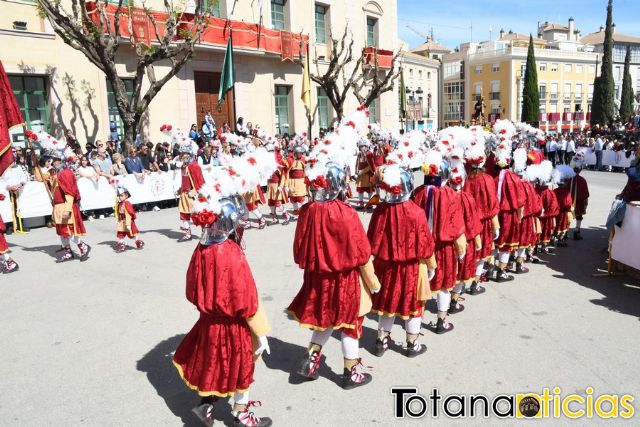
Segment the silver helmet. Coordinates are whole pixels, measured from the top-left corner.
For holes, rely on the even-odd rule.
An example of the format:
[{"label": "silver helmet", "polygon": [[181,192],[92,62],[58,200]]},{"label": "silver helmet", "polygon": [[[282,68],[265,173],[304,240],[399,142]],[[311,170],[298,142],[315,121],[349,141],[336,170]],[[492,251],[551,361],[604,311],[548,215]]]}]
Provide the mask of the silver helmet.
[{"label": "silver helmet", "polygon": [[240,217],[241,218],[245,218],[247,217],[249,212],[247,208],[246,202],[242,196],[238,194],[234,194],[231,198],[231,199],[235,206],[237,210]]},{"label": "silver helmet", "polygon": [[401,168],[400,171],[400,179],[399,192],[387,191],[386,198],[386,202],[392,204],[397,204],[402,203],[408,200],[411,196],[413,189],[414,189],[413,176],[407,169]]},{"label": "silver helmet", "polygon": [[296,145],[293,150],[294,154],[304,154],[305,152],[306,151],[304,146],[302,145]]},{"label": "silver helmet", "polygon": [[313,200],[316,201],[322,202],[334,200],[342,194],[346,193],[347,188],[345,168],[340,167],[337,163],[329,162],[326,166],[327,170],[325,178],[327,184],[326,188],[318,188],[311,185]]},{"label": "silver helmet", "polygon": [[116,195],[119,196],[122,194],[126,194],[128,196],[126,197],[131,197],[131,195],[127,188],[121,185],[120,185],[116,187]]},{"label": "silver helmet", "polygon": [[240,214],[233,200],[227,198],[220,200],[221,210],[217,220],[211,225],[203,228],[203,231],[200,239],[200,243],[205,246],[209,246],[213,244],[219,244],[227,240],[232,233],[234,233],[238,225],[240,218]]}]

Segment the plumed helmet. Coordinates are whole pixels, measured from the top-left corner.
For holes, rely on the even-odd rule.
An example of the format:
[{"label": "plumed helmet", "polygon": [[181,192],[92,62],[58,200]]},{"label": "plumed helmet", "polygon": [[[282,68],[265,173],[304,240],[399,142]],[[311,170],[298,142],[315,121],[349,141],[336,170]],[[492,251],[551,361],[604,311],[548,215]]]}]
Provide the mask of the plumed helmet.
[{"label": "plumed helmet", "polygon": [[244,218],[248,215],[249,211],[248,211],[246,203],[243,197],[239,194],[234,194],[231,198],[231,199],[235,206],[237,210],[240,217],[240,218]]},{"label": "plumed helmet", "polygon": [[383,172],[383,188],[386,192],[386,201],[391,204],[396,204],[406,202],[411,196],[414,186],[412,174],[407,169],[399,167],[395,165],[390,165],[385,168]]},{"label": "plumed helmet", "polygon": [[296,145],[293,150],[294,154],[304,154],[305,152],[305,147],[301,145]]},{"label": "plumed helmet", "polygon": [[131,195],[127,188],[121,185],[120,184],[117,188],[116,186],[116,195],[119,196],[122,194],[126,194],[128,198],[132,196]]},{"label": "plumed helmet", "polygon": [[220,212],[215,222],[209,226],[203,227],[203,231],[200,239],[200,243],[205,246],[209,246],[213,244],[218,244],[222,243],[229,238],[230,235],[235,232],[241,217],[240,213],[233,200],[229,198],[220,199]]},{"label": "plumed helmet", "polygon": [[181,144],[179,148],[179,153],[182,154],[187,154],[191,155],[195,154],[193,152],[192,146],[188,144]]},{"label": "plumed helmet", "polygon": [[312,192],[313,200],[316,201],[322,202],[334,200],[342,194],[346,192],[347,187],[345,170],[336,163],[330,162],[326,164],[326,172],[310,182],[310,187]]}]

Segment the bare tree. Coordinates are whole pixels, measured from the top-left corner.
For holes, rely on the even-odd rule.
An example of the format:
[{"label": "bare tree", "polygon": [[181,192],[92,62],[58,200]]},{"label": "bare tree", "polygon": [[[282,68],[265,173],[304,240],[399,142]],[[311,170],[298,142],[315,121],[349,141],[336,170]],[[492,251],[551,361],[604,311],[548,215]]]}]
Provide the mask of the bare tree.
[{"label": "bare tree", "polygon": [[[315,60],[316,66],[316,73],[310,72],[310,79],[324,89],[339,121],[344,116],[344,104],[349,93],[352,92],[361,105],[368,106],[382,94],[393,89],[395,79],[400,75],[400,68],[396,69],[396,64],[401,51],[393,55],[390,69],[384,69],[379,66],[379,56],[376,48],[373,55],[362,50],[359,55],[354,50],[354,39],[346,25],[340,41],[332,38],[331,45],[331,51],[326,70],[321,73],[319,60]],[[298,65],[305,66],[301,60]]]},{"label": "bare tree", "polygon": [[[68,45],[84,54],[88,60],[104,73],[113,90],[119,115],[124,124],[123,150],[136,139],[141,122],[152,100],[167,82],[176,75],[193,55],[195,46],[207,24],[208,10],[204,10],[202,1],[196,1],[192,17],[186,27],[180,22],[186,10],[178,8],[169,0],[162,0],[167,21],[161,27],[144,0],[140,3],[149,23],[150,33],[150,44],[146,45],[137,41],[134,36],[133,25],[131,16],[134,11],[133,1],[119,0],[116,5],[106,0],[96,0],[94,10],[88,11],[86,0],[72,0],[65,2],[58,0],[37,0],[40,15],[50,21],[56,34]],[[118,75],[116,68],[116,57],[124,44],[127,51],[133,46],[137,59],[133,81],[133,93],[128,96],[123,77]],[[156,76],[154,66],[161,62],[169,65],[169,71],[162,76]],[[110,4],[114,15],[106,12]],[[122,35],[122,28],[126,24],[126,35]],[[71,10],[64,7],[70,4]],[[96,14],[93,20],[90,14]]]}]

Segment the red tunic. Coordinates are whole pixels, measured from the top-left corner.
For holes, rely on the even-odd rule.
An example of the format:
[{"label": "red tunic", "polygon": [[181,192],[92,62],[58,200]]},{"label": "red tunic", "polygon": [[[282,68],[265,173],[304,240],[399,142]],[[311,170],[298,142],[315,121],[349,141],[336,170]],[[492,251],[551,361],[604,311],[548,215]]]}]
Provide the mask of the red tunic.
[{"label": "red tunic", "polygon": [[524,191],[526,203],[525,203],[521,225],[521,230],[520,247],[534,247],[538,240],[538,236],[536,232],[536,220],[539,216],[542,210],[542,203],[540,197],[531,183],[525,180],[522,180],[522,184]]},{"label": "red tunic", "polygon": [[477,261],[481,259],[480,255],[483,251],[476,251],[474,238],[482,232],[483,228],[478,212],[477,206],[473,197],[470,194],[463,192],[458,193],[462,209],[465,227],[465,236],[467,243],[466,255],[461,264],[458,274],[458,281],[467,281],[475,278],[476,273]]},{"label": "red tunic", "polygon": [[559,187],[553,190],[556,196],[558,204],[559,209],[559,213],[556,217],[556,227],[555,231],[558,233],[562,233],[568,230],[570,225],[568,215],[572,208],[573,202],[571,195],[570,189],[566,187]]},{"label": "red tunic", "polygon": [[457,281],[458,261],[454,243],[465,231],[462,209],[460,199],[450,187],[428,186],[422,185],[415,190],[413,196],[415,203],[424,210],[435,244],[435,252],[437,267],[435,276],[430,282],[431,291],[437,292],[442,289],[451,290]]},{"label": "red tunic", "polygon": [[126,220],[125,214],[120,212],[123,208],[131,217],[131,221],[130,232],[125,232],[117,231],[117,237],[120,238],[128,237],[131,238],[135,238],[139,232],[139,231],[135,223],[136,215],[137,217],[135,210],[129,200],[125,200],[124,202],[118,202],[116,209],[116,217],[118,222]]},{"label": "red tunic", "polygon": [[541,233],[539,239],[541,243],[546,244],[550,242],[552,234],[556,231],[553,222],[559,213],[559,209],[556,195],[549,187],[537,187],[537,191],[540,196],[542,207],[542,211],[540,216],[541,228]]},{"label": "red tunic", "polygon": [[76,179],[71,169],[66,168],[57,174],[56,179],[56,184],[52,192],[53,202],[54,205],[63,204],[66,202],[66,195],[73,195],[73,203],[72,212],[74,220],[72,224],[56,224],[56,231],[58,235],[64,238],[68,238],[74,236],[82,236],[86,234],[86,230],[84,226],[79,207],[81,196],[78,188]]},{"label": "red tunic", "polygon": [[576,219],[582,219],[585,213],[586,215],[587,199],[589,198],[589,194],[588,185],[586,179],[580,175],[576,175],[571,182],[571,193],[573,200],[575,209],[575,213]]},{"label": "red tunic", "polygon": [[255,282],[245,256],[239,246],[232,239],[225,242],[208,246],[198,245],[191,258],[186,277],[186,297],[199,311],[200,317],[192,329],[185,337],[176,350],[173,361],[184,381],[201,395],[228,396],[235,392],[242,392],[248,389],[253,380],[254,364],[251,333],[246,320],[254,315],[258,308],[258,297]]},{"label": "red tunic", "polygon": [[492,255],[493,243],[493,233],[492,218],[499,213],[499,207],[494,179],[488,174],[484,172],[471,172],[463,188],[464,192],[470,194],[474,199],[477,210],[482,226],[481,236],[482,240],[482,249],[479,254],[480,259],[484,259]]},{"label": "red tunic", "polygon": [[296,227],[293,249],[294,261],[304,272],[303,285],[287,310],[302,326],[318,330],[332,329],[344,329],[344,332],[359,337],[361,333],[362,319],[359,315],[360,301],[360,274],[359,267],[367,263],[371,256],[371,248],[362,224],[355,210],[340,200],[324,202],[312,202],[302,206]]},{"label": "red tunic", "polygon": [[374,266],[376,275],[381,283],[381,290],[372,296],[373,303],[372,311],[378,314],[401,317],[405,319],[422,316],[424,302],[420,301],[417,296],[420,260],[430,258],[433,254],[435,245],[430,234],[424,211],[411,200],[399,204],[390,204],[383,202],[378,205],[372,215],[367,233],[374,258]]},{"label": "red tunic", "polygon": [[198,162],[193,161],[186,166],[183,170],[181,186],[179,193],[188,192],[192,190],[199,191],[201,187],[206,183],[203,176],[202,171]]},{"label": "red tunic", "polygon": [[520,243],[520,213],[517,211],[525,205],[525,199],[520,178],[510,170],[502,169],[495,179],[495,188],[497,192],[500,210],[499,215],[499,219],[501,227],[500,235],[495,244],[498,249],[502,251],[510,251],[518,247]]}]

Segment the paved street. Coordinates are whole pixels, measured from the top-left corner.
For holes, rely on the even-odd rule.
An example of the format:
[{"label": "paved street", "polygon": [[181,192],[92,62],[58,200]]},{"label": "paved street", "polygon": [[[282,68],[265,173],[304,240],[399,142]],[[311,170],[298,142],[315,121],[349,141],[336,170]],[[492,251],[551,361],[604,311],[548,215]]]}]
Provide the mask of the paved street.
[{"label": "paved street", "polygon": [[[595,387],[595,393],[638,394],[640,325],[640,287],[630,278],[593,278],[590,274],[605,266],[606,232],[603,227],[613,196],[622,189],[627,177],[622,174],[585,172],[592,194],[584,224],[584,240],[545,258],[545,264],[531,266],[531,273],[506,284],[488,284],[488,291],[480,297],[466,296],[466,311],[450,317],[457,330],[439,337],[427,331],[421,339],[430,348],[425,355],[411,360],[391,350],[381,360],[373,356],[376,322],[366,320],[361,353],[365,365],[372,366],[373,384],[360,389],[344,392],[337,384],[343,367],[338,334],[325,346],[326,363],[317,382],[299,384],[289,373],[307,346],[311,333],[285,317],[284,310],[300,287],[302,272],[293,263],[291,247],[295,224],[248,231],[245,235],[247,256],[272,325],[271,353],[257,369],[251,397],[264,403],[255,413],[272,417],[275,425],[305,426],[410,425],[432,421],[394,421],[390,388],[395,385],[416,385],[424,395],[438,387],[441,394],[483,393],[491,396],[532,391],[557,386],[565,393],[583,393],[587,386]],[[87,223],[87,241],[94,247],[88,262],[54,263],[54,251],[60,243],[52,229],[40,228],[25,236],[13,234],[7,238],[21,272],[0,277],[0,340],[3,350],[0,360],[0,425],[170,426],[199,425],[190,409],[198,403],[197,396],[182,383],[171,363],[172,353],[199,315],[184,297],[186,267],[195,243],[179,243],[177,209],[140,213],[138,224],[147,245],[144,250],[115,254],[111,248],[115,235],[113,218]],[[230,425],[229,404],[222,401],[217,409],[218,418]],[[391,335],[399,342],[405,338],[399,323]],[[566,419],[545,421],[557,425],[571,423]],[[465,424],[480,424],[482,419],[466,420]],[[425,318],[432,321],[436,315],[428,313]],[[360,214],[366,224],[370,215]],[[589,424],[605,424],[597,419]]]}]

